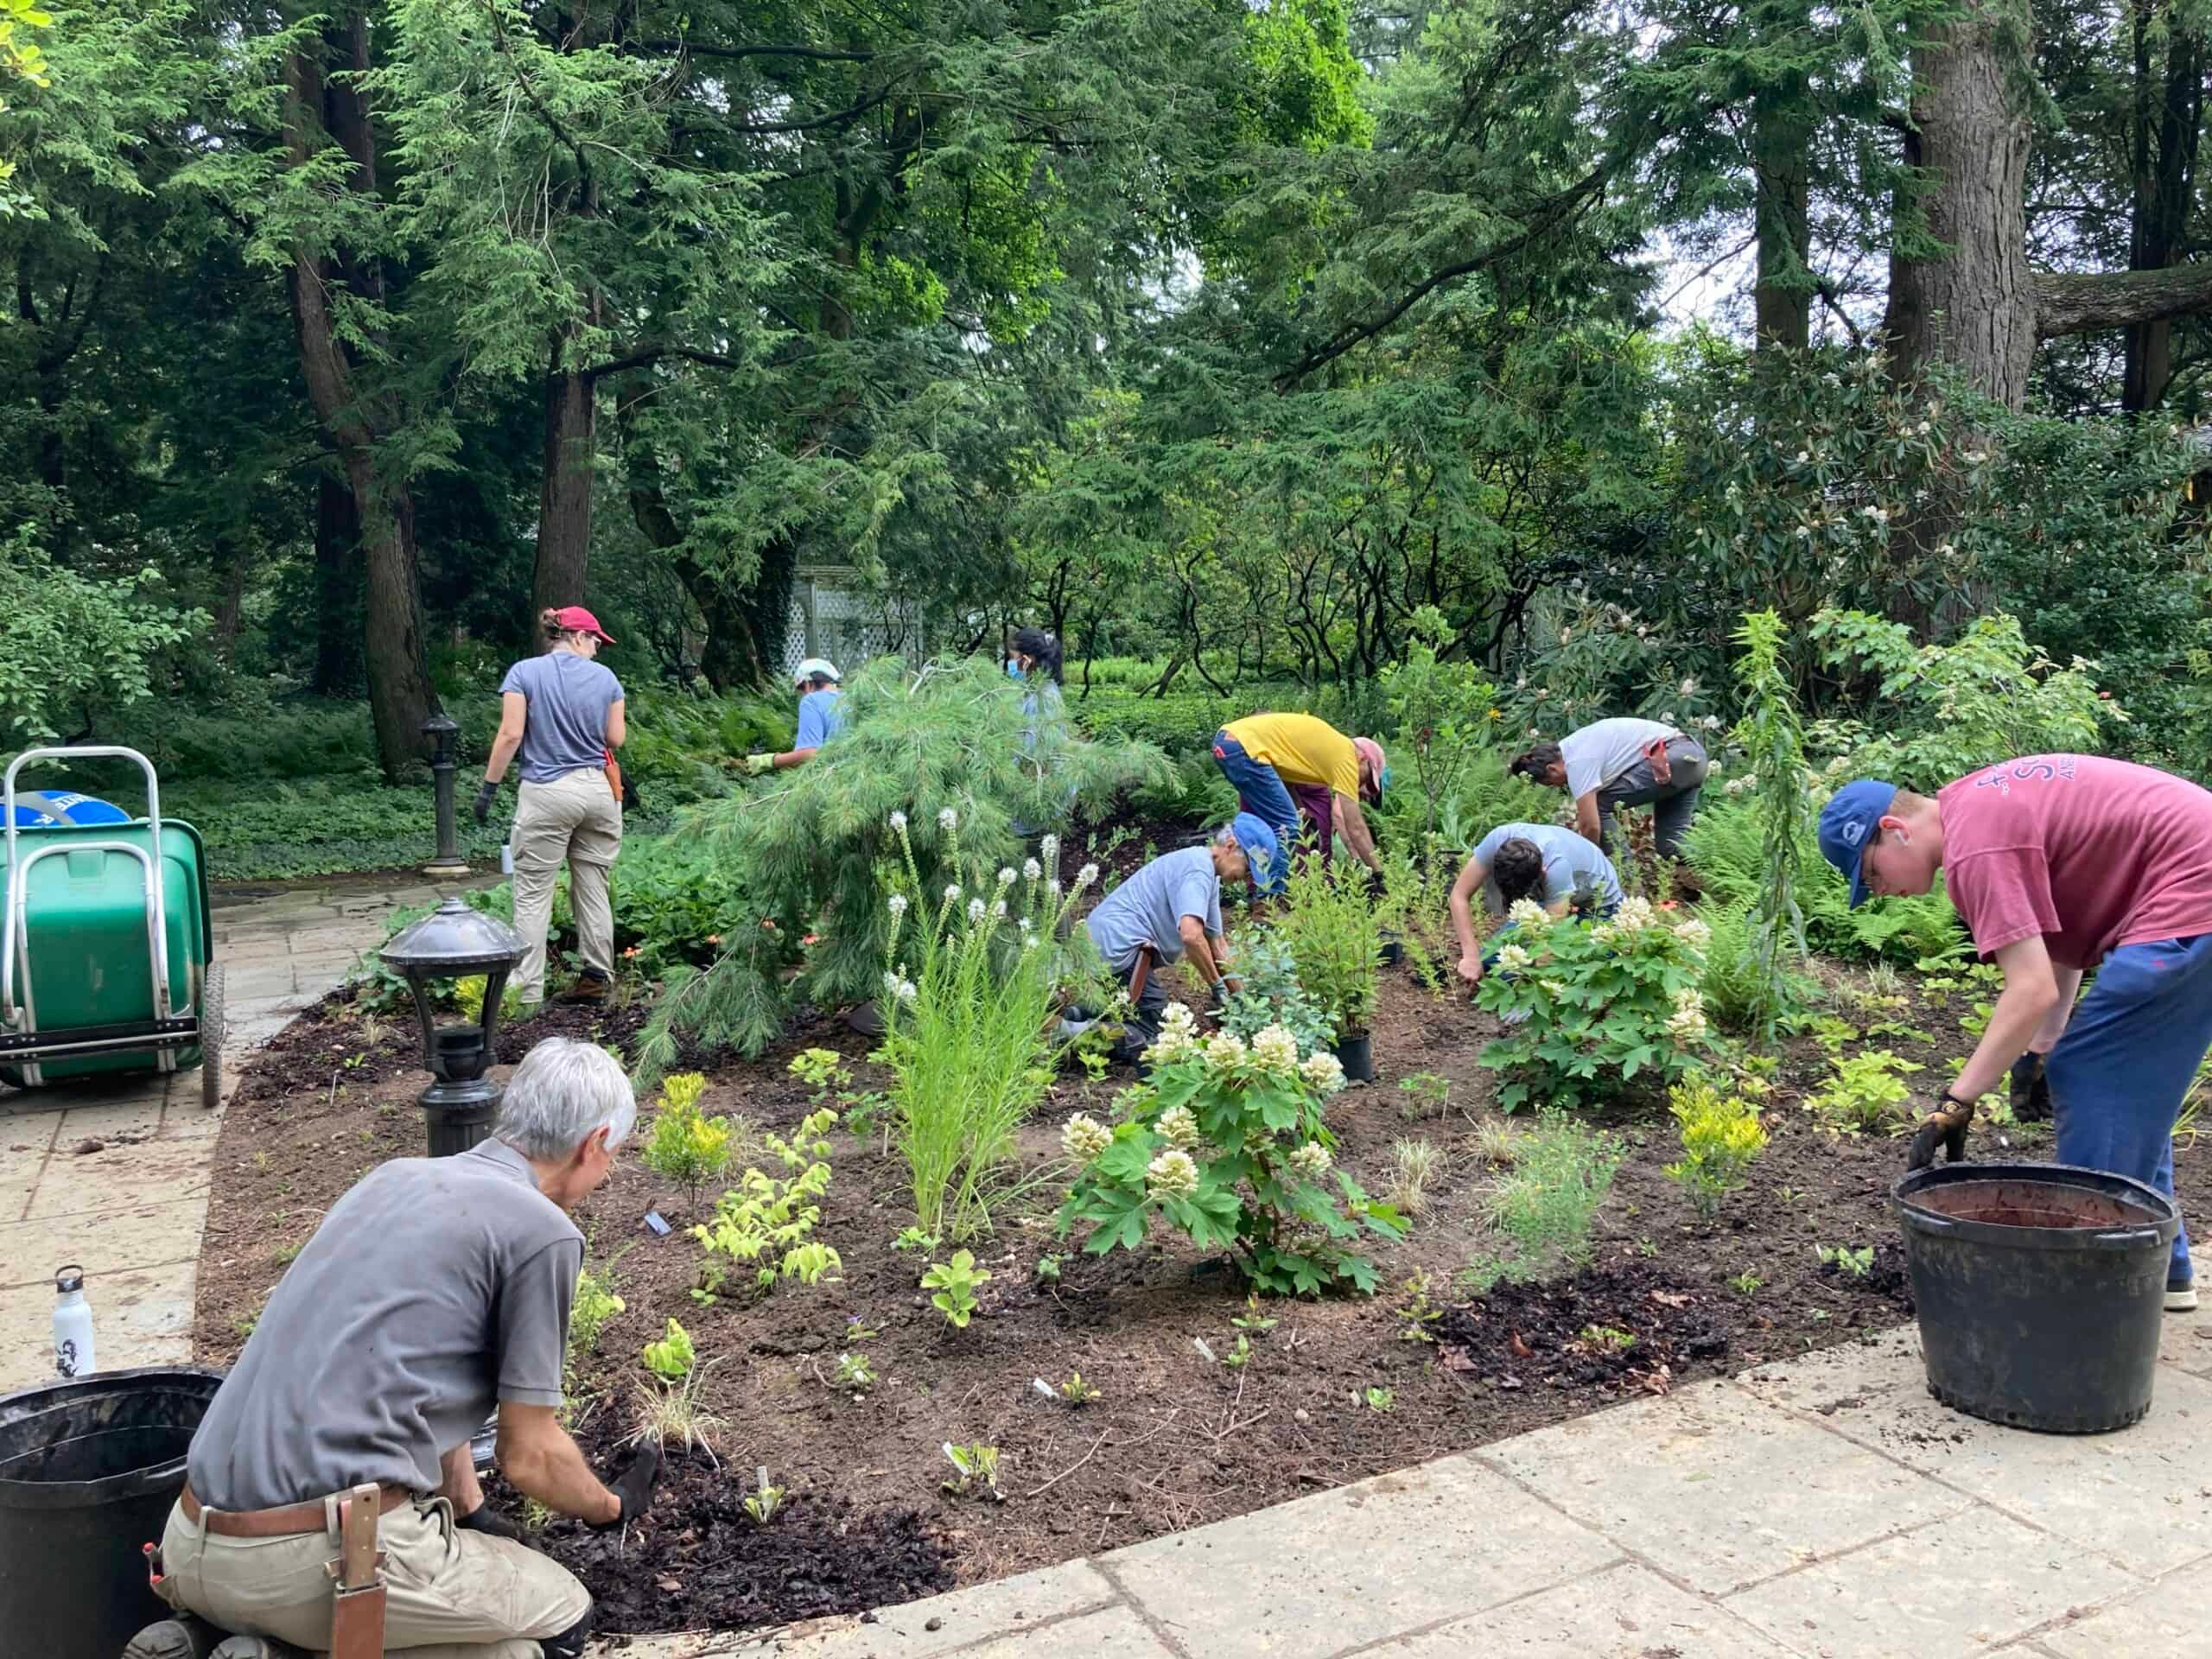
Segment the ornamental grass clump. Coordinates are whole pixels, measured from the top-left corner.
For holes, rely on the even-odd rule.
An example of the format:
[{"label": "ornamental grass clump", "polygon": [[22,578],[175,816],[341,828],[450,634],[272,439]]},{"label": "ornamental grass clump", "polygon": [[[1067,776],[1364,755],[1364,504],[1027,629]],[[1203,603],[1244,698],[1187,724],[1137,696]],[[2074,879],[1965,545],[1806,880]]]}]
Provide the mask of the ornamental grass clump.
[{"label": "ornamental grass clump", "polygon": [[1371,1294],[1378,1282],[1375,1267],[1351,1247],[1363,1232],[1395,1241],[1408,1226],[1395,1206],[1372,1200],[1333,1162],[1333,1139],[1322,1119],[1326,1101],[1344,1086],[1343,1067],[1325,1052],[1300,1059],[1296,1038],[1281,1027],[1263,1028],[1249,1041],[1226,1032],[1201,1041],[1191,1010],[1179,1003],[1169,1007],[1158,1040],[1145,1056],[1153,1069],[1147,1082],[1124,1093],[1118,1104],[1122,1121],[1111,1128],[1080,1113],[1062,1129],[1062,1147],[1079,1173],[1056,1219],[1062,1236],[1087,1225],[1086,1252],[1142,1248],[1154,1217],[1163,1218],[1205,1249],[1233,1249],[1249,1282],[1269,1294],[1314,1294],[1346,1287]]},{"label": "ornamental grass clump", "polygon": [[[905,865],[900,882],[885,900],[890,915],[882,978],[885,1031],[877,1056],[893,1073],[888,1094],[892,1138],[908,1166],[916,1224],[925,1234],[957,1242],[987,1230],[995,1177],[1014,1157],[1015,1132],[1046,1093],[1068,1040],[1050,1033],[1064,976],[1078,970],[1087,934],[1071,929],[1067,944],[1057,944],[1076,896],[1096,880],[1094,867],[1086,866],[1070,891],[1048,872],[1058,855],[1054,838],[1046,836],[1047,859],[992,871],[983,865],[928,893],[903,814],[893,829]],[[962,871],[958,812],[946,806],[936,827],[952,849],[939,871]]]},{"label": "ornamental grass clump", "polygon": [[1767,1144],[1768,1135],[1760,1120],[1758,1101],[1740,1093],[1724,1093],[1704,1077],[1691,1077],[1670,1091],[1670,1110],[1679,1128],[1683,1156],[1663,1173],[1683,1186],[1699,1216],[1709,1222],[1716,1217],[1726,1195],[1744,1185],[1751,1165]]},{"label": "ornamental grass clump", "polygon": [[1479,1061],[1507,1075],[1497,1102],[1508,1112],[1532,1101],[1573,1107],[1618,1096],[1639,1079],[1669,1084],[1696,1068],[1713,1044],[1698,986],[1704,965],[1705,925],[1693,919],[1670,923],[1649,901],[1631,896],[1609,919],[1591,925],[1569,917],[1554,920],[1530,900],[1516,902],[1510,912],[1515,929],[1478,989],[1478,1005],[1496,1014],[1521,1016],[1503,1037],[1485,1047]]}]

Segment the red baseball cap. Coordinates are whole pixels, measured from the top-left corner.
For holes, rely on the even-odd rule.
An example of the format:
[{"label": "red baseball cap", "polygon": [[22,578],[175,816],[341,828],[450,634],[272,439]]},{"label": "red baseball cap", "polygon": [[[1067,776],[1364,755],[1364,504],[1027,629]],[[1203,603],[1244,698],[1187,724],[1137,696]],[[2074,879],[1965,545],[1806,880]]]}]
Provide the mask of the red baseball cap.
[{"label": "red baseball cap", "polygon": [[557,609],[554,614],[555,622],[563,631],[587,632],[595,637],[603,644],[612,645],[616,643],[603,629],[595,616],[582,606],[571,606]]}]

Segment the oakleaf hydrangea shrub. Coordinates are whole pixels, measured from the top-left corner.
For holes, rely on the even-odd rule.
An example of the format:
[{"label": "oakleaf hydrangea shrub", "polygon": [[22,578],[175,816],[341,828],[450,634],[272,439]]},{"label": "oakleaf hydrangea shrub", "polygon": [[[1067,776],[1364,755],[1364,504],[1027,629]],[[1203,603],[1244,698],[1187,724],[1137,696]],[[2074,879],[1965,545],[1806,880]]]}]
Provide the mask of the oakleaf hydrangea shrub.
[{"label": "oakleaf hydrangea shrub", "polygon": [[1201,1040],[1188,1007],[1170,1006],[1156,1045],[1147,1052],[1151,1077],[1121,1097],[1122,1122],[1111,1128],[1084,1114],[1071,1118],[1062,1132],[1063,1149],[1079,1173],[1056,1218],[1062,1236],[1086,1225],[1085,1250],[1142,1248],[1155,1217],[1184,1232],[1204,1249],[1232,1249],[1251,1284],[1269,1294],[1314,1294],[1348,1287],[1370,1294],[1378,1285],[1376,1268],[1353,1248],[1363,1233],[1393,1240],[1403,1237],[1408,1224],[1393,1205],[1373,1200],[1333,1162],[1334,1139],[1322,1120],[1325,1102],[1344,1085],[1342,1067],[1325,1052],[1300,1058],[1298,1039],[1284,1027],[1264,1027],[1248,1041],[1228,1031]]},{"label": "oakleaf hydrangea shrub", "polygon": [[1496,1014],[1522,1016],[1483,1052],[1480,1063],[1506,1074],[1497,1101],[1509,1112],[1529,1103],[1579,1106],[1622,1094],[1640,1078],[1652,1085],[1669,1085],[1694,1069],[1714,1045],[1698,987],[1709,936],[1702,922],[1675,919],[1642,898],[1631,897],[1609,919],[1588,925],[1571,917],[1554,920],[1530,900],[1516,902],[1510,915],[1515,925],[1478,991],[1478,1004]]}]

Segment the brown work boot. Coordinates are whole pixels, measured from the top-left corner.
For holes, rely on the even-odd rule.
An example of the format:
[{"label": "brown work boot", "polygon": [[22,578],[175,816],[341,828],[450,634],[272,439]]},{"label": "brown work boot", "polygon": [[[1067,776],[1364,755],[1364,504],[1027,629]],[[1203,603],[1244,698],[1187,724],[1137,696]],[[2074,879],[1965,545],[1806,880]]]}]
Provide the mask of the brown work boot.
[{"label": "brown work boot", "polygon": [[607,979],[588,972],[580,975],[574,983],[560,995],[559,1001],[566,1003],[587,1003],[604,1001],[610,994],[611,982]]}]

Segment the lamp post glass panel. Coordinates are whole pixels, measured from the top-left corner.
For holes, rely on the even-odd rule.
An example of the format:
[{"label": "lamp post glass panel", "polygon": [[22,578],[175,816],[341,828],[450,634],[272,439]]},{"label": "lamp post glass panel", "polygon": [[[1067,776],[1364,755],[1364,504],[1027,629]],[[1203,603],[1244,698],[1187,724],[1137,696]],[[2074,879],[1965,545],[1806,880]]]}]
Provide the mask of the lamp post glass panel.
[{"label": "lamp post glass panel", "polygon": [[[397,935],[379,953],[386,966],[406,980],[418,1014],[427,1068],[436,1080],[419,1096],[428,1124],[429,1153],[435,1157],[466,1151],[487,1135],[502,1090],[486,1078],[505,982],[525,951],[524,941],[516,931],[499,918],[472,909],[455,895]],[[480,1020],[472,1024],[438,1024],[435,1002],[437,986],[478,974],[486,979]]]},{"label": "lamp post glass panel", "polygon": [[430,762],[434,783],[434,804],[436,847],[432,862],[425,868],[425,873],[435,875],[455,875],[467,873],[467,867],[459,850],[455,795],[457,722],[442,713],[425,720],[421,731],[432,743],[434,751]]}]

